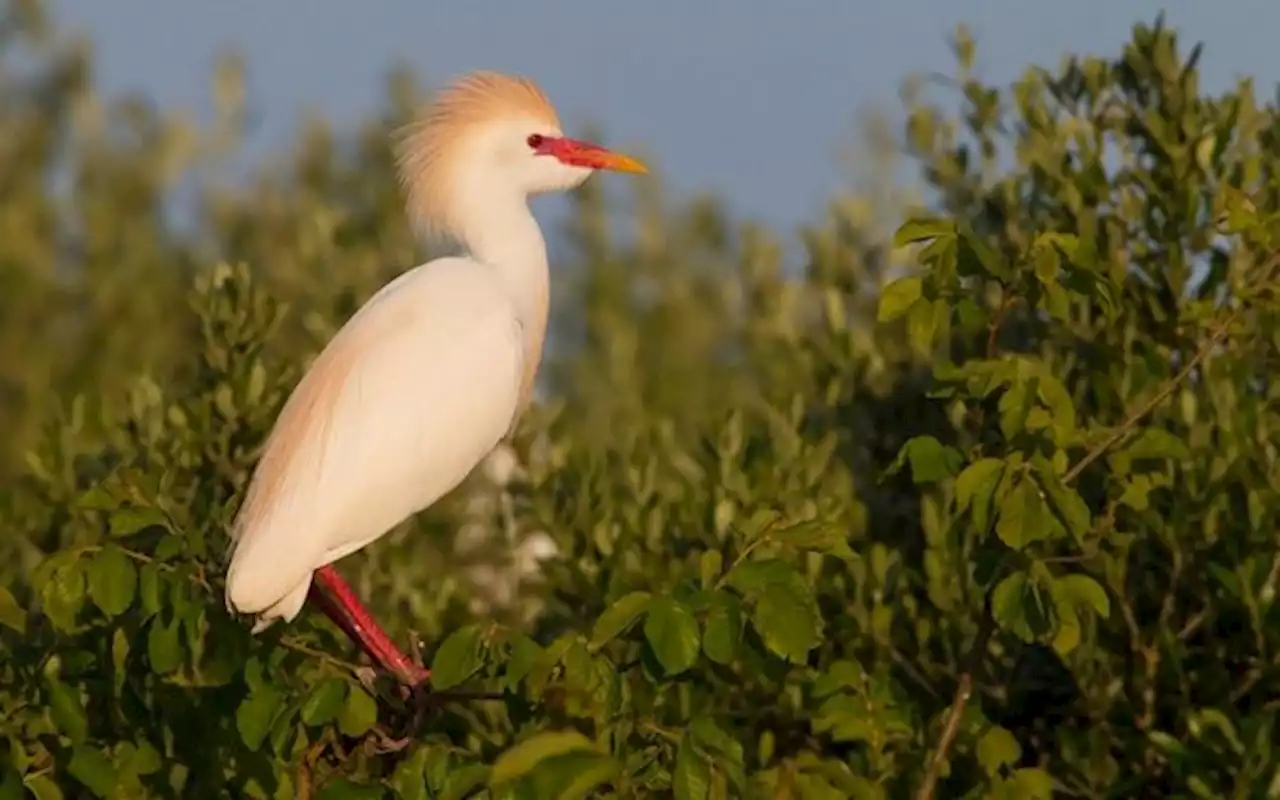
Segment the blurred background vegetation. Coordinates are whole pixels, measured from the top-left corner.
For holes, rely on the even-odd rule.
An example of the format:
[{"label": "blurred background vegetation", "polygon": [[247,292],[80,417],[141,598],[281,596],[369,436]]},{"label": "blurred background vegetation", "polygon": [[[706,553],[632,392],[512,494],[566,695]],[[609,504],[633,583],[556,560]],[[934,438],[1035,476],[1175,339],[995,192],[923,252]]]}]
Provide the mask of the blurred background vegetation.
[{"label": "blurred background vegetation", "polygon": [[[503,693],[501,701],[454,702],[423,717],[351,675],[351,649],[313,615],[254,639],[221,608],[223,538],[266,432],[305,365],[362,302],[395,275],[427,257],[407,231],[386,137],[426,96],[405,74],[389,79],[383,113],[348,131],[311,122],[292,147],[240,183],[219,178],[245,126],[241,66],[231,59],[213,76],[220,115],[200,130],[136,98],[98,96],[87,51],[59,36],[36,2],[10,2],[0,18],[0,581],[0,732],[8,739],[0,797],[437,797],[928,797],[1280,797],[1280,759],[1273,750],[1280,671],[1273,605],[1280,568],[1274,399],[1277,116],[1247,81],[1216,97],[1199,89],[1194,50],[1161,26],[1138,26],[1121,52],[1029,68],[1011,87],[986,86],[971,73],[973,42],[956,34],[957,69],[936,106],[919,86],[906,93],[906,135],[867,129],[866,180],[802,229],[800,262],[784,257],[790,233],[732,219],[713,198],[672,204],[655,177],[621,200],[585,185],[553,239],[553,333],[537,402],[513,438],[462,490],[341,565],[400,641],[420,636],[441,683]],[[918,173],[935,217],[924,219],[894,179],[903,162]],[[179,183],[198,194],[198,211],[176,223],[169,199]],[[1023,483],[974,485],[985,458]],[[412,743],[391,753],[380,743],[407,730]]]}]

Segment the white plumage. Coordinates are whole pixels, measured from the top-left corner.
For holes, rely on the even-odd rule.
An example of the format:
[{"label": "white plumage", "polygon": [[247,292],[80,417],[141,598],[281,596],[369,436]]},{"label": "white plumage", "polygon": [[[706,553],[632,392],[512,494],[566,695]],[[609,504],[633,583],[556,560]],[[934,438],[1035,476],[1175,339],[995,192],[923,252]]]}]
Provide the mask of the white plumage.
[{"label": "white plumage", "polygon": [[529,195],[575,187],[598,168],[643,173],[641,163],[591,144],[564,137],[550,103],[531,81],[479,72],[447,88],[405,132],[398,149],[398,165],[413,222],[425,232],[446,235],[462,245],[466,256],[436,259],[407,272],[386,286],[355,314],[316,359],[287,402],[269,438],[235,522],[226,590],[228,608],[259,617],[255,630],[300,613],[315,574],[334,596],[338,610],[326,609],[373,657],[408,683],[420,680],[426,671],[414,671],[329,565],[372,542],[458,485],[510,430],[530,395],[546,331],[549,282],[545,243],[527,204]]},{"label": "white plumage", "polygon": [[524,359],[523,324],[495,268],[463,258],[435,260],[401,276],[372,298],[333,339],[289,400],[270,446],[278,460],[270,465],[279,473],[261,474],[258,482],[271,482],[271,494],[251,498],[240,518],[238,543],[228,576],[228,599],[237,610],[260,615],[262,622],[296,616],[306,597],[314,570],[367,545],[405,518],[421,510],[455,487],[505,435],[517,411]]}]

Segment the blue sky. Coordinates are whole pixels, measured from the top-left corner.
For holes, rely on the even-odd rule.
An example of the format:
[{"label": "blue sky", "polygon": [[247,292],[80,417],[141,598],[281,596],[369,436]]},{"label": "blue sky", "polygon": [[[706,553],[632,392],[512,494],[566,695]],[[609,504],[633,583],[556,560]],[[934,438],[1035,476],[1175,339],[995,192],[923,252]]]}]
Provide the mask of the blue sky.
[{"label": "blue sky", "polygon": [[969,23],[979,43],[979,71],[987,80],[1008,81],[1031,62],[1054,65],[1065,52],[1115,53],[1135,21],[1150,21],[1162,8],[1187,45],[1199,39],[1207,45],[1202,64],[1208,89],[1225,88],[1236,75],[1254,75],[1268,97],[1280,73],[1276,31],[1280,31],[1280,3],[1273,0],[1183,0],[1179,2],[1084,0],[1069,3],[1026,0],[648,0],[644,2],[573,0],[432,3],[424,0],[296,0],[157,3],[153,0],[51,0],[59,20],[94,37],[99,86],[108,91],[142,91],[164,106],[183,107],[204,118],[210,109],[209,75],[220,51],[235,47],[247,56],[250,103],[263,117],[251,143],[255,151],[284,146],[303,112],[319,112],[340,123],[357,119],[380,104],[387,69],[398,60],[406,61],[427,86],[474,68],[492,68],[526,73],[540,81],[555,102],[567,127],[599,122],[611,144],[638,145],[677,193],[710,189],[726,197],[737,214],[789,226],[812,218],[848,178],[835,153],[853,139],[859,112],[872,107],[895,110],[900,80],[912,71],[951,71],[947,38],[959,20]]}]

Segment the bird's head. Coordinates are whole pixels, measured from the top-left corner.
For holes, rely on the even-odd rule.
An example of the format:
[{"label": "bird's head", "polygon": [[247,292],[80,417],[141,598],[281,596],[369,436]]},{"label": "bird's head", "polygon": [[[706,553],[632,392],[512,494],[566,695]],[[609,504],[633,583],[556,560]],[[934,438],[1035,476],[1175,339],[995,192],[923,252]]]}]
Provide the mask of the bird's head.
[{"label": "bird's head", "polygon": [[529,80],[491,72],[475,72],[440,91],[420,116],[401,131],[396,147],[397,167],[407,193],[411,217],[428,232],[462,234],[471,210],[517,200],[523,202],[528,195],[574,188],[599,169],[643,174],[648,169],[634,158],[564,135],[553,107],[538,87]]}]

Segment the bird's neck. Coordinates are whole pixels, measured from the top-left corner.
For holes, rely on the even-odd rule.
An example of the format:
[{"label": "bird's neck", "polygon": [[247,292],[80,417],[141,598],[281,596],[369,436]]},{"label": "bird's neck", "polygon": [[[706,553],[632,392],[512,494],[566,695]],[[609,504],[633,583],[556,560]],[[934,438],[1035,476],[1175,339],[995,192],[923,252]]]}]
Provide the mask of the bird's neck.
[{"label": "bird's neck", "polygon": [[460,232],[463,245],[471,257],[495,270],[510,293],[526,327],[542,329],[545,325],[549,284],[547,253],[542,233],[523,196],[505,196],[495,193],[487,196],[482,203],[477,203],[478,213],[469,215]]},{"label": "bird's neck", "polygon": [[549,275],[546,247],[540,228],[530,210],[525,197],[492,193],[476,197],[475,214],[466,215],[459,231],[463,245],[471,257],[496,271],[516,308],[525,334],[525,375],[521,392],[521,404],[527,402],[541,357],[548,319]]}]

